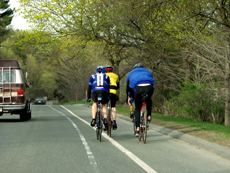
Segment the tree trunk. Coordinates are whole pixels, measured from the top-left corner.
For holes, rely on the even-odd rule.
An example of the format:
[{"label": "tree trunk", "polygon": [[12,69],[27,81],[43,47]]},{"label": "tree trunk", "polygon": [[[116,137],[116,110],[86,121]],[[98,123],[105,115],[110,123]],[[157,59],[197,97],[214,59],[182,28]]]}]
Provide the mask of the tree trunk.
[{"label": "tree trunk", "polygon": [[[225,97],[226,97],[225,100],[225,126],[230,126],[230,96],[229,98],[230,94],[230,75],[229,70],[230,62],[229,64],[230,60],[230,51],[229,51],[228,56],[228,60],[226,62],[226,66],[225,81],[226,94]],[[229,38],[228,42],[229,44],[229,48],[230,50],[230,36],[229,34]]]}]

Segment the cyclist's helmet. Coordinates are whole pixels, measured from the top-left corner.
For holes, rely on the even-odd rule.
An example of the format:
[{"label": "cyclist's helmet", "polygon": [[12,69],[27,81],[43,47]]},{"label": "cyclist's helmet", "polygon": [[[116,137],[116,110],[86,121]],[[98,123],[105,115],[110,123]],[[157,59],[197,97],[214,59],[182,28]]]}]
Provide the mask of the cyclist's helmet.
[{"label": "cyclist's helmet", "polygon": [[106,71],[106,67],[103,67],[102,73],[105,73]]},{"label": "cyclist's helmet", "polygon": [[102,72],[103,74],[104,68],[103,66],[99,66],[96,68],[96,72],[101,73]]},{"label": "cyclist's helmet", "polygon": [[113,67],[111,66],[107,66],[106,68],[106,72],[113,72]]},{"label": "cyclist's helmet", "polygon": [[140,67],[144,68],[143,64],[139,63],[138,63],[134,65],[134,68],[139,68]]}]

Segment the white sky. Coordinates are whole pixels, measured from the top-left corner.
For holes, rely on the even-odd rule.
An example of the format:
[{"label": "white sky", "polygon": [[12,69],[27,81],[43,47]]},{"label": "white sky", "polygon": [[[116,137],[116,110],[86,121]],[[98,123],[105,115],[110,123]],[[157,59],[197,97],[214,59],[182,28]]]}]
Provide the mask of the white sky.
[{"label": "white sky", "polygon": [[[16,16],[19,15],[16,13],[18,12],[14,13],[14,16],[12,20],[11,25],[12,25],[14,29],[19,29],[21,30],[30,29],[28,21],[27,23],[26,20],[20,16]],[[15,8],[15,9],[19,8],[20,4],[17,0],[10,0],[9,5],[10,3],[10,7],[11,9]]]}]

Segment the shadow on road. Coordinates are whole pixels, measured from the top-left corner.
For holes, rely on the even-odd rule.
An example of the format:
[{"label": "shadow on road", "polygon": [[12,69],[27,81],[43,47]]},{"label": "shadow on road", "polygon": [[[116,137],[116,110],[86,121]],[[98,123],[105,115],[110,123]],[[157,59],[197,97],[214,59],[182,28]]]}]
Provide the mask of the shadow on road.
[{"label": "shadow on road", "polygon": [[19,117],[18,119],[1,119],[0,117],[0,122],[22,122],[24,121],[20,121]]}]

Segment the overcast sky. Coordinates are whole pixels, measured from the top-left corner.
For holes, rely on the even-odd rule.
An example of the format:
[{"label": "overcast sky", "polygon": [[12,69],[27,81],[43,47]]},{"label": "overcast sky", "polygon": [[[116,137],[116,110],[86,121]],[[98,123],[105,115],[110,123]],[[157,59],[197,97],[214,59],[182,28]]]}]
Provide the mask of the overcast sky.
[{"label": "overcast sky", "polygon": [[[29,25],[26,21],[25,19],[20,16],[17,16],[17,13],[15,13],[13,18],[11,24],[12,25],[14,29],[18,29],[22,30],[26,29],[30,29]],[[18,0],[10,0],[9,5],[10,3],[10,7],[11,9],[15,8],[15,9],[19,8],[20,4],[20,3],[16,1]]]}]

